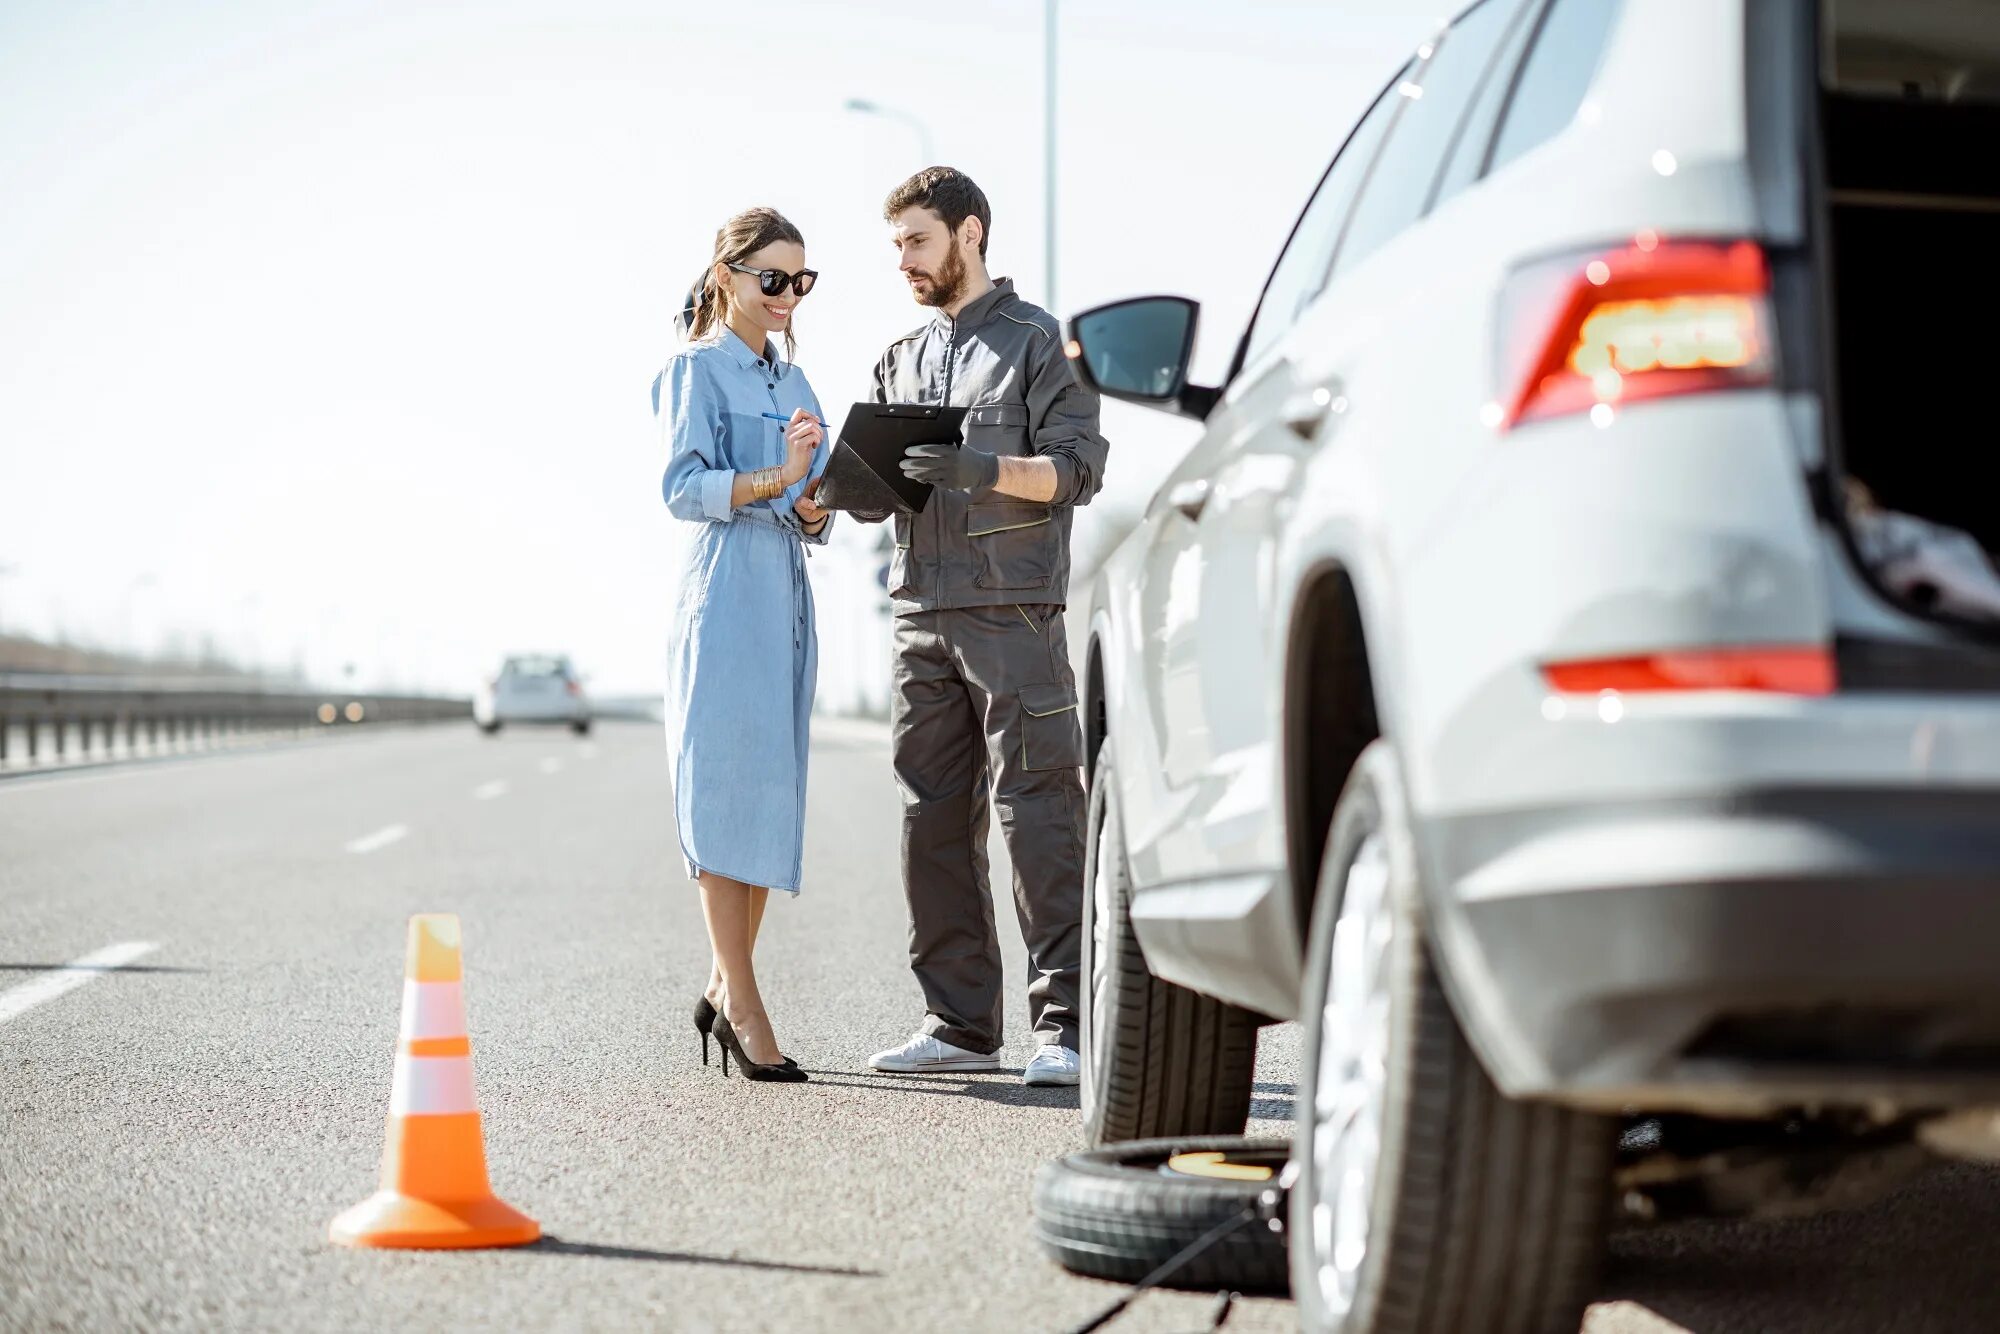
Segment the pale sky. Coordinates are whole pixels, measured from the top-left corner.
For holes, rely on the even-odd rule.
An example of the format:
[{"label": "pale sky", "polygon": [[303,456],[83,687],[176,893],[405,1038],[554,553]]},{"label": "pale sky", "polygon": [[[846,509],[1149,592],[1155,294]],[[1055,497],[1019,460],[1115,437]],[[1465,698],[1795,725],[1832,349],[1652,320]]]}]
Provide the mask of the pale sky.
[{"label": "pale sky", "polygon": [[[938,158],[971,173],[993,201],[992,267],[1047,306],[1042,249],[1042,14],[1035,0],[964,7],[812,2],[736,6],[617,2],[400,4],[353,1],[185,5],[7,0],[0,21],[0,628],[145,648],[207,632],[240,657],[329,675],[353,662],[357,683],[465,690],[510,649],[567,650],[604,694],[658,689],[665,632],[663,461],[646,391],[670,347],[669,320],[726,215],[751,204],[775,205],[799,224],[821,284],[801,308],[799,361],[832,414],[861,394],[883,344],[924,320],[896,272],[879,201],[919,161],[917,135],[903,122],[843,112],[849,96],[906,109],[926,122]],[[1069,0],[1060,7],[1059,316],[1123,295],[1177,291],[1205,302],[1197,375],[1220,372],[1289,223],[1350,122],[1447,7],[1399,0],[1218,5],[1197,0]],[[1185,423],[1113,405],[1107,492],[1078,525],[1135,512],[1194,436]]]}]

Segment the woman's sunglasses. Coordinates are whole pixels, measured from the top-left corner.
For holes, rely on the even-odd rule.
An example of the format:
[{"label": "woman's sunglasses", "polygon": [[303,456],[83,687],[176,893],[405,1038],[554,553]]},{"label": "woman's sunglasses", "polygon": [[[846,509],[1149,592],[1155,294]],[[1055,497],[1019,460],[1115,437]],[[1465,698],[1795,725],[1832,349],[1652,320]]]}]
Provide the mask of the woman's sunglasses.
[{"label": "woman's sunglasses", "polygon": [[818,275],[815,271],[807,269],[793,275],[777,269],[753,269],[739,263],[728,262],[727,267],[735,272],[752,275],[758,279],[760,290],[765,296],[777,297],[789,286],[801,299],[811,291]]}]

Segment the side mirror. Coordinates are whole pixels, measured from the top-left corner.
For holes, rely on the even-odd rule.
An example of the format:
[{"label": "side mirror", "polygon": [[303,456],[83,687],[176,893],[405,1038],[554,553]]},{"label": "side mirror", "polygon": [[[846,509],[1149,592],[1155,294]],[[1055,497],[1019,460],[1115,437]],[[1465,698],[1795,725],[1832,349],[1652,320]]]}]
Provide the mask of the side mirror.
[{"label": "side mirror", "polygon": [[1199,316],[1199,303],[1187,298],[1162,296],[1123,300],[1085,311],[1071,319],[1065,349],[1079,378],[1103,395],[1159,408],[1204,420],[1220,396],[1220,390],[1189,384],[1186,379]]}]

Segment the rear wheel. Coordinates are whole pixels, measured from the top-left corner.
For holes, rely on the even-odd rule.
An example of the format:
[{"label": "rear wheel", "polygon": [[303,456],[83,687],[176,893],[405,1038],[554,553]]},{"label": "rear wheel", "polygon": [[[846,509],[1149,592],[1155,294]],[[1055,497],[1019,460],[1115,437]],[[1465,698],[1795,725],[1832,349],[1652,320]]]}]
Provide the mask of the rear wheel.
[{"label": "rear wheel", "polygon": [[1302,1329],[1317,1334],[1452,1334],[1471,1328],[1573,1334],[1579,1325],[1602,1246],[1616,1121],[1502,1097],[1467,1044],[1432,967],[1424,937],[1413,849],[1394,752],[1378,740],[1362,755],[1335,812],[1314,915],[1305,996],[1307,1044],[1294,1147],[1301,1170],[1291,1195],[1292,1275]]},{"label": "rear wheel", "polygon": [[574,733],[580,736],[588,735],[591,729],[591,723],[586,720],[572,722],[571,726]]},{"label": "rear wheel", "polygon": [[1088,1143],[1097,1144],[1172,1136],[1238,1134],[1247,1122],[1254,1075],[1257,1021],[1246,1011],[1155,978],[1148,970],[1130,919],[1131,888],[1113,781],[1115,758],[1109,741],[1099,751],[1091,789],[1081,960],[1083,1065],[1081,1099]]},{"label": "rear wheel", "polygon": [[491,736],[495,735],[500,731],[501,725],[498,721],[494,721],[478,724],[479,730],[487,736]]}]

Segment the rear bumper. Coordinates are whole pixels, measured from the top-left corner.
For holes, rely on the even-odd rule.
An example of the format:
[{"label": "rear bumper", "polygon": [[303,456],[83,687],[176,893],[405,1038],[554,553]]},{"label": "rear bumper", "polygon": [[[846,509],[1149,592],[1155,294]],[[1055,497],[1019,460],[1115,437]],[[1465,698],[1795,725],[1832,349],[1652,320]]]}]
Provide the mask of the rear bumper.
[{"label": "rear bumper", "polygon": [[591,716],[588,705],[578,700],[565,698],[561,700],[533,701],[507,701],[495,703],[492,712],[493,721],[505,723],[542,723],[565,724],[586,721]]},{"label": "rear bumper", "polygon": [[1815,1101],[1933,1106],[2000,1101],[2000,788],[1764,789],[1708,798],[1482,814],[1425,822],[1422,837],[1436,948],[1461,1021],[1506,1092],[1595,1106],[1751,1111]]}]

